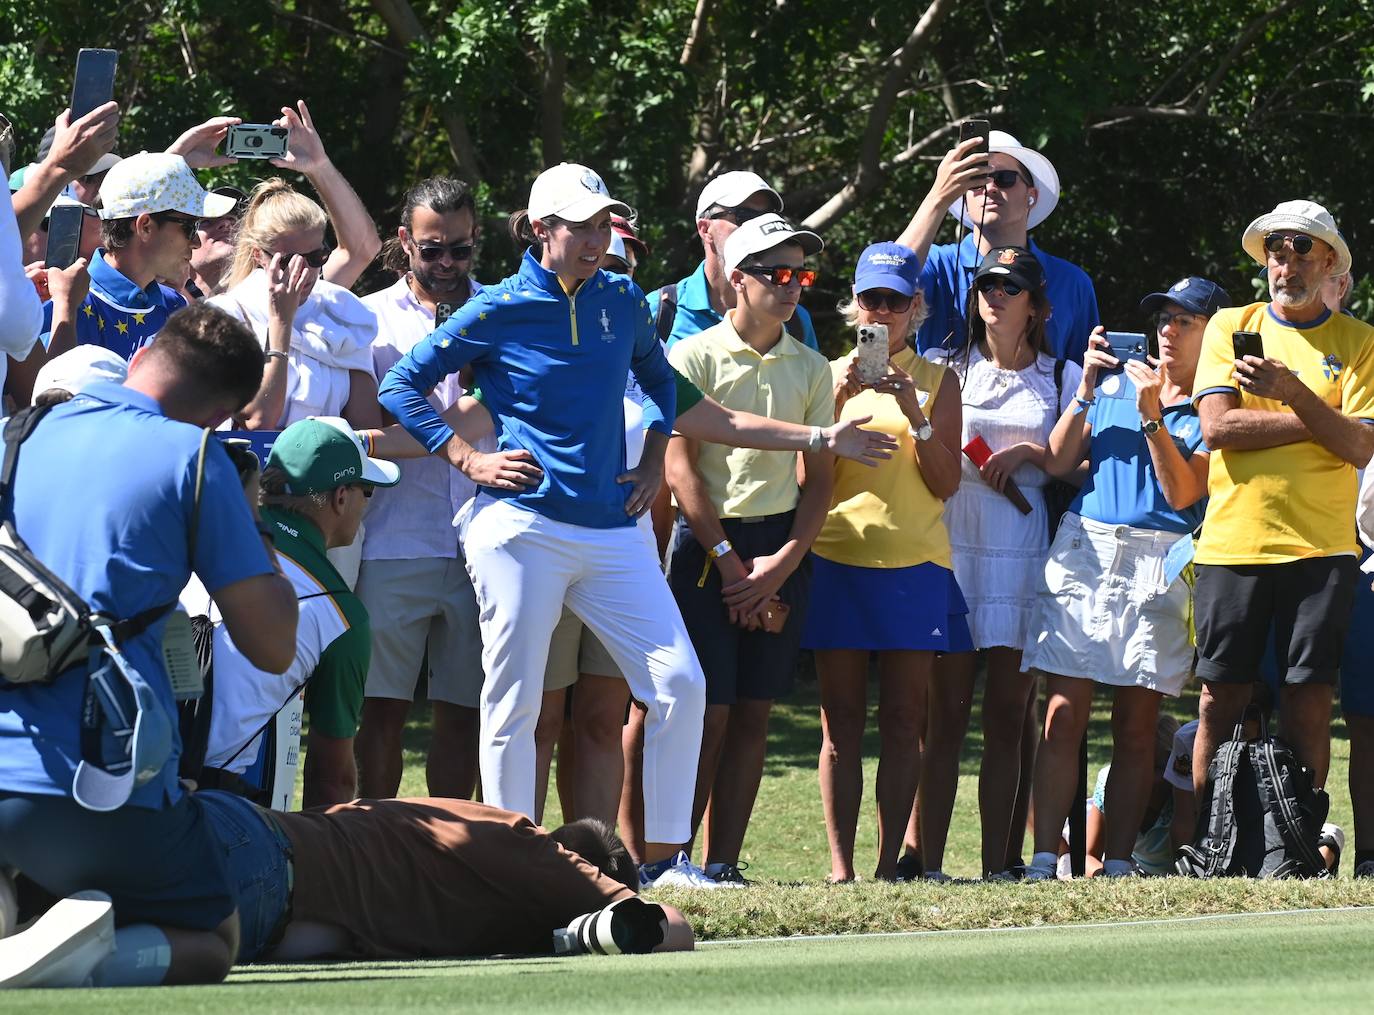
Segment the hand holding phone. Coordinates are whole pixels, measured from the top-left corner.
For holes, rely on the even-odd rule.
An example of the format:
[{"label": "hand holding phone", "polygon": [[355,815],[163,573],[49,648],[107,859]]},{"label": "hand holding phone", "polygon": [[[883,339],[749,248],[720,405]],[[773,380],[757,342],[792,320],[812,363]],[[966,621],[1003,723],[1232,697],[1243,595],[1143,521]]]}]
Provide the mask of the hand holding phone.
[{"label": "hand holding phone", "polygon": [[266,160],[283,158],[287,153],[289,141],[289,129],[270,124],[248,124],[240,123],[229,126],[225,144],[225,155],[232,158]]},{"label": "hand holding phone", "polygon": [[855,363],[860,380],[866,385],[874,384],[887,374],[889,361],[889,330],[886,324],[860,324],[857,329],[858,333]]},{"label": "hand holding phone", "polygon": [[1241,361],[1247,356],[1252,356],[1264,360],[1264,354],[1261,334],[1253,331],[1235,330],[1232,335],[1234,358]]},{"label": "hand holding phone", "polygon": [[[989,149],[990,122],[986,120],[969,120],[961,123],[959,138],[960,142],[979,137],[980,143],[973,148],[971,154],[979,154],[988,155]],[[986,159],[982,165],[985,170],[990,167]]]}]

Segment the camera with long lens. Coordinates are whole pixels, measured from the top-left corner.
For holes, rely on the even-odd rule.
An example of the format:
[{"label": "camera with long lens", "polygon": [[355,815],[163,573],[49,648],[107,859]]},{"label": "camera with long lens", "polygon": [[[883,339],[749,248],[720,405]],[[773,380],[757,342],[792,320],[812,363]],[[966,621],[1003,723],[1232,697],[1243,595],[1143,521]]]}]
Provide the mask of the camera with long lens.
[{"label": "camera with long lens", "polygon": [[567,927],[554,931],[554,952],[558,955],[593,954],[646,954],[662,943],[665,937],[666,917],[661,906],[635,897],[621,900],[595,912],[576,917]]}]

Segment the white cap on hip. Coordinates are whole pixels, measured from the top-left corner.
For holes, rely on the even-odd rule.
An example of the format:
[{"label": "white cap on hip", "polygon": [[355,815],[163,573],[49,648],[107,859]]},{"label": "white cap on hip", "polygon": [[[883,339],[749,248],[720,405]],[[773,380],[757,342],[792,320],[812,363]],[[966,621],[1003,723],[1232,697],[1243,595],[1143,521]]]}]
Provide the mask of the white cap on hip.
[{"label": "white cap on hip", "polygon": [[605,209],[628,217],[634,214],[629,206],[612,198],[600,176],[591,169],[575,163],[563,163],[543,171],[532,184],[528,205],[528,214],[533,221],[555,217],[571,222],[584,222]]},{"label": "white cap on hip", "polygon": [[780,212],[784,206],[782,198],[761,176],[750,171],[730,171],[717,176],[706,184],[700,194],[696,208],[696,219],[705,218],[708,210],[714,206],[729,208],[739,207],[752,196],[759,193],[768,195],[773,211]]}]

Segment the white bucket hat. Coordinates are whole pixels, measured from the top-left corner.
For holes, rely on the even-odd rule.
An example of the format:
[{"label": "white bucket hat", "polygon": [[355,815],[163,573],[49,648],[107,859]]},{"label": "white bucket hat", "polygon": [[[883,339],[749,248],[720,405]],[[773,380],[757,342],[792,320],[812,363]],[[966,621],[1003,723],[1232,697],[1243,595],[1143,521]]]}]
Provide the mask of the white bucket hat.
[{"label": "white bucket hat", "polygon": [[[1015,137],[1004,131],[992,130],[989,134],[989,153],[1004,153],[1020,163],[1031,176],[1038,195],[1036,202],[1029,210],[1027,229],[1033,229],[1047,219],[1058,204],[1060,193],[1060,182],[1057,172],[1051,162],[1039,152],[1022,145]],[[966,213],[964,197],[960,196],[948,209],[949,214],[962,221],[966,227],[972,229],[976,225]]]},{"label": "white bucket hat", "polygon": [[1323,207],[1308,200],[1294,200],[1280,203],[1269,213],[1259,216],[1246,227],[1242,237],[1242,247],[1258,264],[1267,265],[1267,252],[1264,246],[1265,235],[1276,230],[1290,230],[1303,233],[1327,243],[1335,250],[1338,259],[1331,273],[1340,276],[1350,269],[1353,260],[1348,245],[1337,228],[1333,216]]}]

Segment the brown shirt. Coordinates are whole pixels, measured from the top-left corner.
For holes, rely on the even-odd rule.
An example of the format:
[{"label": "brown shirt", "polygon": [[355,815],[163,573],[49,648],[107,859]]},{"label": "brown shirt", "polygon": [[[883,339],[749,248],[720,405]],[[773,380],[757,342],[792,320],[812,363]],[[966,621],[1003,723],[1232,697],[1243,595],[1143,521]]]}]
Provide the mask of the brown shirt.
[{"label": "brown shirt", "polygon": [[553,932],[579,916],[635,894],[561,846],[526,817],[467,800],[439,799],[362,800],[307,812],[274,814],[295,851],[292,918],[344,927],[353,941],[348,957],[397,958],[550,951]]}]

